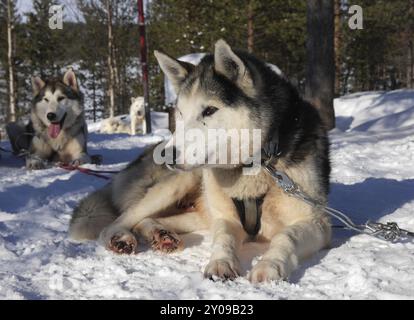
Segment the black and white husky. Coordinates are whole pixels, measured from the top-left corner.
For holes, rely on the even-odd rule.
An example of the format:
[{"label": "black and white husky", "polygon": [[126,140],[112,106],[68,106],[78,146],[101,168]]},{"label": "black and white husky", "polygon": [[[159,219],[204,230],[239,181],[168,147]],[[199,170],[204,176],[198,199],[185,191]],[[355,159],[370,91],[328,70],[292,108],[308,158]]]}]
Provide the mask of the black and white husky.
[{"label": "black and white husky", "polygon": [[[205,276],[210,278],[233,279],[241,274],[237,251],[247,238],[270,242],[268,250],[248,274],[249,279],[254,283],[288,278],[289,274],[297,267],[301,260],[312,255],[329,244],[331,231],[329,219],[320,208],[314,208],[284,193],[262,168],[256,175],[243,175],[244,164],[216,164],[187,162],[186,158],[179,164],[176,158],[181,154],[192,154],[186,147],[175,144],[172,163],[168,166],[180,170],[172,171],[154,163],[153,152],[149,151],[132,163],[114,179],[112,183],[85,198],[75,210],[70,227],[70,236],[76,240],[97,239],[107,248],[118,253],[134,253],[137,247],[137,235],[142,236],[152,243],[154,249],[170,252],[180,247],[182,243],[176,234],[207,228],[211,230],[213,241],[210,260],[205,269]],[[186,131],[197,129],[206,139],[210,129],[221,129],[237,131],[244,129],[261,129],[261,146],[271,143],[278,145],[275,155],[279,159],[271,165],[285,173],[300,186],[303,191],[321,203],[326,203],[329,189],[330,162],[327,133],[315,108],[303,99],[287,80],[278,75],[265,63],[252,56],[240,51],[235,51],[222,39],[215,44],[215,52],[205,56],[197,66],[182,62],[160,52],[154,52],[161,68],[173,85],[177,93],[177,120],[183,122]],[[171,140],[177,139],[178,129]],[[212,150],[207,148],[206,155]]]},{"label": "black and white husky", "polygon": [[64,75],[62,80],[54,79],[43,80],[38,77],[32,77],[33,98],[29,125],[24,128],[13,123],[8,125],[8,132],[15,152],[17,153],[23,148],[28,150],[28,154],[26,157],[26,167],[29,169],[40,169],[44,168],[48,161],[67,163],[77,165],[90,162],[90,158],[87,153],[87,125],[84,117],[83,96],[79,89],[78,83],[75,74],[71,68]]}]

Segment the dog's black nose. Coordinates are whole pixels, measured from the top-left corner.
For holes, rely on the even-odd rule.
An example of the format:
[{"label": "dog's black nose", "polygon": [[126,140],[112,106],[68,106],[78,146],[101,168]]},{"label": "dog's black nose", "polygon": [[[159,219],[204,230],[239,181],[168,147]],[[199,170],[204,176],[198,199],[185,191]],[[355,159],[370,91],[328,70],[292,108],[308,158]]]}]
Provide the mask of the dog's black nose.
[{"label": "dog's black nose", "polygon": [[56,120],[56,114],[51,112],[49,113],[47,113],[47,118],[49,121],[53,121]]}]

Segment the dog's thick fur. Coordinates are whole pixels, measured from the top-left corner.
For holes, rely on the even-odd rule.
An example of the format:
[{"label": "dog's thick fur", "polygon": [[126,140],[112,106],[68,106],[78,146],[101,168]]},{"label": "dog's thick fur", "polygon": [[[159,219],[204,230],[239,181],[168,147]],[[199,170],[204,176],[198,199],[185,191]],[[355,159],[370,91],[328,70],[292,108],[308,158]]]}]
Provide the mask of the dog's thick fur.
[{"label": "dog's thick fur", "polygon": [[145,112],[144,103],[144,97],[132,97],[131,100],[130,113],[129,122],[126,116],[122,117],[111,117],[103,120],[100,128],[100,133],[106,133],[110,134],[117,133],[126,133],[132,135],[136,135],[138,127],[144,135],[146,132]]},{"label": "dog's thick fur", "polygon": [[[26,158],[26,167],[29,169],[42,169],[46,166],[48,161],[56,162],[69,163],[77,165],[90,162],[90,158],[87,152],[87,125],[84,117],[83,100],[83,96],[79,89],[75,74],[71,68],[64,75],[62,80],[54,79],[48,79],[44,81],[38,77],[32,77],[33,98],[29,125],[23,128],[15,124],[10,124],[8,130],[10,138],[15,152],[18,153],[22,148],[28,149],[29,153]],[[55,126],[58,129],[51,133],[51,126]],[[51,114],[56,115],[52,122],[49,118]]]},{"label": "dog's thick fur", "polygon": [[[191,171],[172,172],[153,163],[152,155],[150,150],[117,176],[111,184],[84,199],[75,211],[70,226],[70,237],[80,240],[99,238],[103,245],[117,253],[133,253],[137,247],[136,233],[153,242],[154,248],[170,252],[179,247],[180,241],[175,233],[189,232],[210,227],[213,239],[212,254],[204,275],[209,278],[232,279],[241,274],[237,252],[241,244],[249,237],[243,227],[232,198],[240,199],[264,197],[262,206],[261,227],[256,239],[270,241],[269,249],[249,273],[249,279],[254,283],[287,278],[301,260],[310,256],[329,244],[331,231],[328,217],[318,208],[314,208],[284,193],[262,169],[257,175],[243,175],[242,166],[178,164],[174,167]],[[258,128],[262,129],[262,144],[278,133],[281,155],[275,166],[295,181],[303,191],[322,203],[326,203],[329,189],[329,177],[330,169],[327,133],[315,108],[303,100],[289,83],[274,72],[264,63],[245,53],[233,50],[222,39],[216,43],[214,54],[205,56],[197,67],[179,61],[159,52],[155,53],[162,70],[171,81],[178,94],[177,108],[187,128],[222,128],[227,129]],[[214,112],[205,113],[207,106],[214,106]],[[182,209],[177,203],[185,203]]]},{"label": "dog's thick fur", "polygon": [[132,97],[131,99],[130,114],[131,135],[135,135],[136,133],[137,127],[140,126],[143,134],[147,134],[146,133],[145,110],[145,106],[144,99],[143,97]]}]

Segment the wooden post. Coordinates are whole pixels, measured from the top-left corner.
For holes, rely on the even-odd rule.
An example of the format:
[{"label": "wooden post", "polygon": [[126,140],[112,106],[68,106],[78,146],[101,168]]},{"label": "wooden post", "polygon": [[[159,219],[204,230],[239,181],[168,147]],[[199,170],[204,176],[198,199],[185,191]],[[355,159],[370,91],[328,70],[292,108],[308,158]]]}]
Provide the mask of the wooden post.
[{"label": "wooden post", "polygon": [[140,51],[142,74],[142,79],[144,95],[145,113],[146,129],[147,129],[145,133],[152,133],[151,123],[151,119],[149,99],[148,71],[147,58],[146,34],[145,29],[145,17],[144,13],[143,0],[138,0],[138,17],[140,40]]},{"label": "wooden post", "polygon": [[176,128],[175,113],[176,108],[172,106],[168,106],[167,108],[168,116],[168,122],[169,130],[173,133],[174,133]]}]

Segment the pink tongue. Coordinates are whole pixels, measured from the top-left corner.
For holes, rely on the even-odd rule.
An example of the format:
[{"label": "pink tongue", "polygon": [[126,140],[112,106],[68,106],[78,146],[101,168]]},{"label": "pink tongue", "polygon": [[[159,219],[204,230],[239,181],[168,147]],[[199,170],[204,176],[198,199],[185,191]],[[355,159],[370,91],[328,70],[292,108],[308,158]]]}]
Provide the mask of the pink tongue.
[{"label": "pink tongue", "polygon": [[56,139],[59,134],[61,130],[60,124],[50,124],[48,128],[48,133],[51,138]]}]

